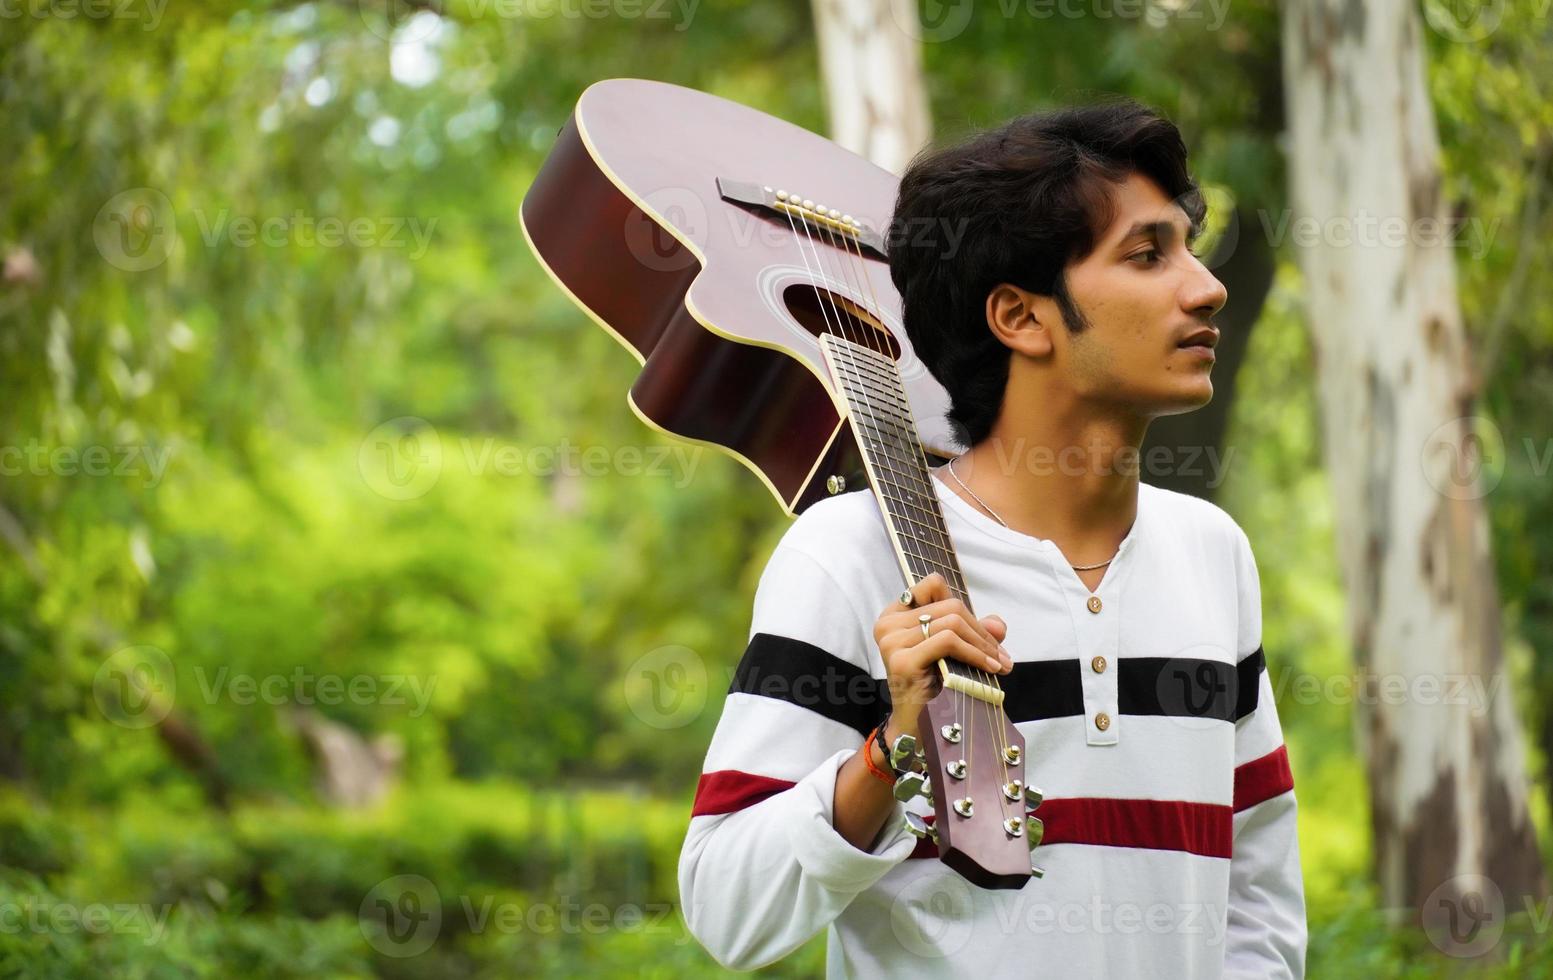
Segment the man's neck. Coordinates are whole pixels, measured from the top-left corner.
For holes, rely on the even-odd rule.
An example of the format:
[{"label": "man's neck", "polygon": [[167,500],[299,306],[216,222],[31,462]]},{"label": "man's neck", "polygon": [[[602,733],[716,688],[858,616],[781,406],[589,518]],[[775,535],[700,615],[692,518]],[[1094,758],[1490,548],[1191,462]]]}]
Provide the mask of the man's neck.
[{"label": "man's neck", "polygon": [[[953,477],[945,470],[938,472],[941,479],[972,506],[986,514],[989,507],[1013,530],[1055,542],[1073,564],[1087,564],[1110,559],[1130,530],[1137,515],[1139,452],[1148,421],[1096,416],[1092,411],[1056,410],[1052,405],[1033,411],[1003,412],[990,434],[955,463]],[[955,481],[958,476],[988,505],[981,506]]]}]

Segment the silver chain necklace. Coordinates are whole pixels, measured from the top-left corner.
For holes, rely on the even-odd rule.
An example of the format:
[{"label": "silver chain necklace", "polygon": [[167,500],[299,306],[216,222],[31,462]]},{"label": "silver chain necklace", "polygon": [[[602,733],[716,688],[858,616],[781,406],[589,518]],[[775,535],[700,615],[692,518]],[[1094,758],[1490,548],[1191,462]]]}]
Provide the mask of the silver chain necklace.
[{"label": "silver chain necklace", "polygon": [[[953,467],[954,460],[960,457],[951,459],[947,467],[950,474],[960,486],[976,500],[1003,527],[1008,528],[1007,523],[984,501],[959,478]],[[1095,570],[1114,562],[1115,554],[1112,558],[1100,563],[1082,566],[1069,564],[1075,571]]]}]

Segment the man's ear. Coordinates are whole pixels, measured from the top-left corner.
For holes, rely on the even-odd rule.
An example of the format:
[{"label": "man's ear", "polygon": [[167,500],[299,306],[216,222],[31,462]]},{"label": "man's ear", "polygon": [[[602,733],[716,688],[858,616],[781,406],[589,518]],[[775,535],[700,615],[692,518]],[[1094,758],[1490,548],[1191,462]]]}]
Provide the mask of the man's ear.
[{"label": "man's ear", "polygon": [[1031,357],[1042,358],[1050,355],[1052,348],[1051,327],[1059,323],[1060,314],[1051,298],[1039,296],[1021,287],[1007,283],[999,283],[989,292],[986,303],[986,317],[989,328],[1005,346]]}]

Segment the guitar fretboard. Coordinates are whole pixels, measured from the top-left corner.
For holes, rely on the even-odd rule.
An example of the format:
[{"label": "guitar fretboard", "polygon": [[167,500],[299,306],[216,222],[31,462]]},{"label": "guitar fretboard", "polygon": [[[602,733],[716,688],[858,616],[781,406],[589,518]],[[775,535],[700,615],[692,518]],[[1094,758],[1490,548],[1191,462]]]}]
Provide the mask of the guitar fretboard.
[{"label": "guitar fretboard", "polygon": [[934,571],[943,575],[954,595],[970,607],[968,594],[945,524],[941,507],[896,363],[886,354],[833,334],[822,334],[819,343],[846,404],[853,431],[872,486],[884,514],[899,561],[909,585]]}]

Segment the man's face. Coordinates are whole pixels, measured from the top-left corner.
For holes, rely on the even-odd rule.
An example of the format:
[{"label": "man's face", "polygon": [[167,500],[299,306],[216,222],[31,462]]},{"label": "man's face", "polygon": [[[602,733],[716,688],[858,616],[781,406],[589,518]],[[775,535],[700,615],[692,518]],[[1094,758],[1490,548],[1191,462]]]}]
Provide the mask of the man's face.
[{"label": "man's face", "polygon": [[[1211,327],[1211,317],[1226,303],[1226,289],[1191,251],[1189,218],[1180,206],[1168,199],[1153,181],[1135,173],[1113,191],[1114,216],[1088,256],[1066,268],[1068,295],[1089,326],[1077,334],[1062,328],[1051,330],[1054,357],[1067,363],[1064,373],[1078,397],[1123,405],[1146,418],[1194,410],[1211,400],[1212,343],[1218,338],[1192,337]],[[1042,303],[1048,315],[1057,307]],[[1182,346],[1195,339],[1197,346]]]}]

